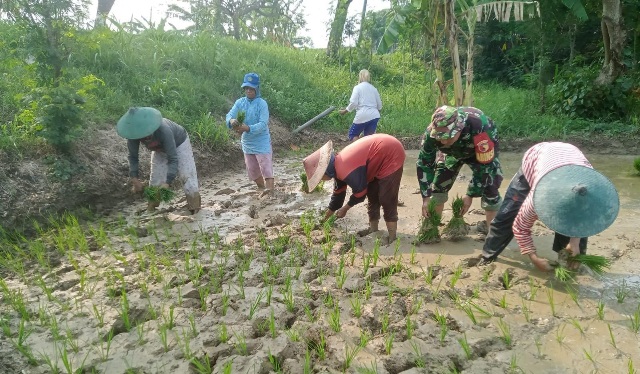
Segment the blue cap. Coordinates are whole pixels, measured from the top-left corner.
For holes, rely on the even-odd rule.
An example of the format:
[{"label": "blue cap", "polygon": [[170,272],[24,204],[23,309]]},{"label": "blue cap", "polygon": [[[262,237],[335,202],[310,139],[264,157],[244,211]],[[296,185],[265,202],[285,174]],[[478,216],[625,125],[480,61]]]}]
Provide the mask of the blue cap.
[{"label": "blue cap", "polygon": [[257,73],[248,73],[246,74],[245,74],[241,88],[250,87],[254,89],[258,89],[260,83],[260,79]]}]

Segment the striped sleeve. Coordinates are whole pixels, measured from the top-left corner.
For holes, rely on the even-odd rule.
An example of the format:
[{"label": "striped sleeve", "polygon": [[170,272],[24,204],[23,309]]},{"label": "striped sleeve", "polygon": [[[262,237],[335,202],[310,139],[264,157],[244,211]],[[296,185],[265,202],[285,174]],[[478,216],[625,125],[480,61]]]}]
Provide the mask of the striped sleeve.
[{"label": "striped sleeve", "polygon": [[513,226],[513,233],[520,249],[522,255],[528,255],[536,252],[532,237],[532,228],[538,217],[533,206],[533,194],[530,193],[523,203],[515,219]]}]

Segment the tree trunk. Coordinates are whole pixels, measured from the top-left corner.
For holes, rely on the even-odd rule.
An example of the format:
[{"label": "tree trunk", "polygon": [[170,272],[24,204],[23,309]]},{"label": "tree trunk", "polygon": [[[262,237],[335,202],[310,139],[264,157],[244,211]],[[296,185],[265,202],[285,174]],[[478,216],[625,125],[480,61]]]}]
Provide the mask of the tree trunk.
[{"label": "tree trunk", "polygon": [[225,30],[223,25],[224,23],[224,13],[222,7],[221,0],[213,0],[213,35],[220,36],[225,35]]},{"label": "tree trunk", "polygon": [[327,48],[327,55],[332,58],[336,58],[338,54],[339,50],[342,45],[342,36],[343,34],[348,12],[348,8],[352,0],[337,0],[337,5],[336,5],[334,21],[332,22],[331,27],[330,35]]},{"label": "tree trunk", "polygon": [[625,31],[623,27],[622,6],[620,0],[603,0],[603,12],[601,24],[604,45],[605,59],[599,75],[594,82],[600,85],[608,85],[614,82],[622,73],[624,68],[622,60],[623,58],[623,51],[625,43]]},{"label": "tree trunk", "polygon": [[365,20],[367,4],[367,0],[363,0],[363,6],[361,14],[360,25],[359,33],[357,43],[358,47],[361,43],[363,38],[363,33]]},{"label": "tree trunk", "polygon": [[98,6],[96,14],[96,18],[94,24],[94,28],[106,26],[106,20],[116,0],[98,0]]},{"label": "tree trunk", "polygon": [[464,93],[462,85],[461,69],[458,44],[457,23],[454,12],[455,2],[454,0],[446,0],[445,11],[445,28],[447,35],[452,66],[455,106],[461,106],[463,102]]}]

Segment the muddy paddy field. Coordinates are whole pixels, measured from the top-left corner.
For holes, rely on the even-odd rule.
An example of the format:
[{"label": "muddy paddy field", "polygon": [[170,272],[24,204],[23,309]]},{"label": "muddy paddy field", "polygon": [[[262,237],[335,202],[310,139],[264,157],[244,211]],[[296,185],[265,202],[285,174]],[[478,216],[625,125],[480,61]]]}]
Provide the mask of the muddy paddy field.
[{"label": "muddy paddy field", "polygon": [[[332,187],[327,183],[324,193],[302,194],[300,190],[301,155],[277,161],[275,194],[264,199],[239,169],[201,181],[203,210],[191,217],[180,198],[149,215],[144,202],[121,206],[86,226],[70,216],[53,223],[53,229],[41,230],[39,237],[13,243],[1,263],[0,373],[423,373],[635,373],[640,365],[640,271],[640,178],[631,175],[632,157],[587,155],[596,168],[613,180],[621,195],[621,213],[612,227],[589,240],[589,253],[611,257],[613,265],[603,277],[582,269],[571,282],[560,282],[551,275],[536,271],[513,242],[498,261],[487,267],[470,267],[470,260],[479,255],[483,240],[474,225],[485,218],[477,200],[465,219],[472,227],[465,240],[413,246],[419,223],[421,201],[415,178],[416,151],[408,151],[402,186],[398,243],[384,247],[374,234],[360,238],[354,234],[367,226],[366,205],[361,203],[331,227],[318,223]],[[555,260],[557,256],[551,251],[552,233],[539,222],[534,229],[539,254]],[[505,175],[504,189],[519,166],[521,153],[501,154]],[[465,167],[450,196],[463,195],[470,173]],[[452,212],[445,208],[444,223]]]}]

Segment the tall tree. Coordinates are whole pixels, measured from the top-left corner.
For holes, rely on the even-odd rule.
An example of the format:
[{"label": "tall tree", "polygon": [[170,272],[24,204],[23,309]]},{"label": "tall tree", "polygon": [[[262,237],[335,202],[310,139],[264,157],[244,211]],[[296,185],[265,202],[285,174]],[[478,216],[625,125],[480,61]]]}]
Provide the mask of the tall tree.
[{"label": "tall tree", "polygon": [[600,73],[595,82],[601,85],[608,85],[614,82],[622,73],[624,68],[623,61],[623,54],[626,38],[626,33],[623,26],[622,5],[620,0],[603,0],[603,8],[601,24],[602,33],[604,45],[604,61]]},{"label": "tall tree", "polygon": [[334,19],[331,25],[330,33],[327,48],[327,55],[332,58],[337,58],[339,50],[342,45],[343,38],[343,34],[348,13],[348,9],[352,1],[353,0],[337,0],[337,4],[335,8]]},{"label": "tall tree", "polygon": [[360,26],[357,43],[358,47],[361,43],[363,38],[363,33],[365,22],[367,4],[367,0],[363,0],[363,6],[360,19]]},{"label": "tall tree", "polygon": [[94,27],[106,26],[106,20],[116,0],[98,0],[98,4],[95,21]]}]

